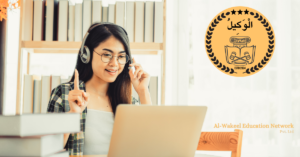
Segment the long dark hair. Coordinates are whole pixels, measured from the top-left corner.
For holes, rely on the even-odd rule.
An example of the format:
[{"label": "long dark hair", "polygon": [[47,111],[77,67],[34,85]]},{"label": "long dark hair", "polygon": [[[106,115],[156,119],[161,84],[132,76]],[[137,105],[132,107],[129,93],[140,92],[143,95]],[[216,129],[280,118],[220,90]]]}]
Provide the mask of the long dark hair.
[{"label": "long dark hair", "polygon": [[[90,61],[87,65],[81,61],[80,54],[80,48],[77,59],[76,68],[79,74],[79,80],[86,82],[91,79],[93,75],[92,64],[91,64],[93,57],[93,52],[94,48],[98,47],[100,43],[107,39],[111,36],[113,36],[119,40],[124,45],[126,53],[129,57],[130,61],[126,63],[122,72],[118,76],[114,82],[110,83],[106,94],[107,94],[111,103],[112,109],[115,116],[116,109],[119,104],[132,104],[131,97],[131,92],[132,94],[131,88],[132,84],[128,73],[130,69],[128,69],[131,59],[131,53],[129,47],[129,40],[127,35],[121,27],[115,24],[107,22],[103,23],[95,23],[91,25],[89,29],[97,24],[102,24],[99,26],[97,26],[91,30],[84,44],[89,48],[91,57]],[[69,82],[73,82],[75,75],[75,68],[73,75]]]}]

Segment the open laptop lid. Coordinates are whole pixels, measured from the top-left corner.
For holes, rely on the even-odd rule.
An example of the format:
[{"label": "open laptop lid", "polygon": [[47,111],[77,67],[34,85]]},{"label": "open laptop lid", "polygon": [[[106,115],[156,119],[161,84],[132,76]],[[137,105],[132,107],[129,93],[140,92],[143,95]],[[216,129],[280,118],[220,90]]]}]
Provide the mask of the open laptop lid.
[{"label": "open laptop lid", "polygon": [[122,104],[117,107],[114,125],[109,148],[108,157],[184,157],[194,157],[195,153],[200,137],[202,127],[207,110],[207,106],[162,106],[142,105],[138,106],[129,104]]}]

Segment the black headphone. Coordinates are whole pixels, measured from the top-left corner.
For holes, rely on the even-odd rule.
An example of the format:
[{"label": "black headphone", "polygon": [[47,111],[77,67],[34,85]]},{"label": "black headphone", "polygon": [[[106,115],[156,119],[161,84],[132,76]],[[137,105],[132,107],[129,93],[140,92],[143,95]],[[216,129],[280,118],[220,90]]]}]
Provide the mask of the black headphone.
[{"label": "black headphone", "polygon": [[[99,24],[97,24],[88,30],[83,39],[83,40],[80,51],[80,57],[82,62],[86,64],[88,64],[90,60],[90,51],[88,47],[86,45],[85,47],[85,42],[90,31],[96,27],[101,25],[104,24],[114,25],[119,27],[123,29],[122,30],[125,32],[126,36],[127,34],[126,30],[122,27],[113,23],[107,22],[102,22]],[[132,64],[131,60],[131,56],[129,54],[130,60],[129,60]]]}]

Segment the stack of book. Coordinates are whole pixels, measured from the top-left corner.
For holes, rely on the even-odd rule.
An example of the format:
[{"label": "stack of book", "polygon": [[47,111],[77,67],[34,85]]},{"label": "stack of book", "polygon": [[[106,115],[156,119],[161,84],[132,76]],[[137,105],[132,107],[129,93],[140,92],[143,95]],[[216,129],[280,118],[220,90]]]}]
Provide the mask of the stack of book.
[{"label": "stack of book", "polygon": [[91,24],[98,22],[111,22],[119,25],[126,29],[130,42],[148,42],[163,43],[163,1],[136,1],[138,2],[130,1],[118,1],[114,4],[109,4],[108,6],[104,6],[101,0],[83,0],[83,2],[74,4],[67,0],[24,0],[23,18],[24,32],[24,41],[82,41],[83,37],[87,31]]},{"label": "stack of book", "polygon": [[73,133],[80,132],[80,113],[48,113],[46,114],[32,114],[14,115],[6,116],[0,115],[0,157],[20,156],[51,157],[69,157],[69,152],[64,149],[64,133]]}]

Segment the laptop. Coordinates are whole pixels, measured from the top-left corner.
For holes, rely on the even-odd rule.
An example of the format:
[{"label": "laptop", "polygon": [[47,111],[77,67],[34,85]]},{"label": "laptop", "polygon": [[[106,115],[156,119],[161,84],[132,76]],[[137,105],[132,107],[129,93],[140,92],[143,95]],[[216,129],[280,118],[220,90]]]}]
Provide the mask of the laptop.
[{"label": "laptop", "polygon": [[142,105],[120,104],[117,108],[109,149],[107,157],[194,157],[200,137],[202,126],[206,115],[207,107],[205,106],[162,106]]}]

